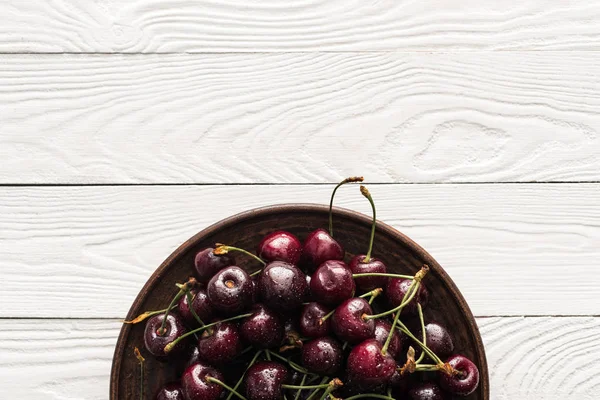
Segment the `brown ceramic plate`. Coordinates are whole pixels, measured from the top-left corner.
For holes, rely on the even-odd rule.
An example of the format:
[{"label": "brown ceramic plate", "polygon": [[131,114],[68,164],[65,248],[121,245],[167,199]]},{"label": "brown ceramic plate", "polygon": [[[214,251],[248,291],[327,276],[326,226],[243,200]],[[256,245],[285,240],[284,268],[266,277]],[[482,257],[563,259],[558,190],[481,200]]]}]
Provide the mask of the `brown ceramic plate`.
[{"label": "brown ceramic plate", "polygon": [[[220,242],[253,250],[264,235],[275,230],[288,230],[303,239],[311,231],[319,227],[326,228],[328,223],[328,207],[314,204],[285,204],[251,210],[225,219],[203,230],[184,243],[155,271],[138,295],[128,313],[128,320],[147,310],[153,310],[165,308],[176,291],[175,282],[184,282],[192,273],[194,256],[200,250]],[[439,264],[422,248],[408,237],[386,224],[378,222],[373,255],[385,261],[390,272],[414,274],[425,263],[432,269],[426,279],[426,284],[430,292],[430,302],[425,311],[426,318],[432,318],[445,324],[453,335],[457,352],[465,355],[475,362],[480,372],[480,383],[478,389],[466,399],[473,400],[489,400],[489,380],[485,352],[475,320],[466,302],[457,287]],[[136,346],[143,350],[143,338],[144,324],[134,325],[123,325],[117,343],[112,365],[110,395],[111,400],[126,400],[139,398],[139,365],[133,354],[133,350]],[[345,248],[349,256],[366,251],[372,218],[350,210],[334,208],[334,236]],[[178,378],[170,365],[158,362],[150,356],[146,358],[146,393],[149,399],[165,383]],[[255,265],[247,257],[237,256],[238,265],[254,269]]]}]

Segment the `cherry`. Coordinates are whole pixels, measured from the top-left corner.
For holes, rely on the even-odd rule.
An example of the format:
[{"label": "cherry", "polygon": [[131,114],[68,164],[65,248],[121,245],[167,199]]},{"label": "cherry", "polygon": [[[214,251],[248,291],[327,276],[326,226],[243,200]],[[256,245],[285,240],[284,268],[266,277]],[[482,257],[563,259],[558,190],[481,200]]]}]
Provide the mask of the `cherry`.
[{"label": "cherry", "polygon": [[453,355],[446,360],[446,363],[450,365],[456,372],[455,374],[449,375],[442,373],[440,379],[440,384],[442,388],[449,392],[457,395],[466,396],[474,392],[479,383],[479,372],[474,363],[463,355]]},{"label": "cherry", "polygon": [[[212,319],[214,313],[212,307],[209,303],[205,288],[192,288],[189,293],[192,298],[192,307],[197,316],[203,321],[207,321]],[[180,299],[178,305],[178,312],[184,320],[189,326],[194,327],[198,325],[198,322],[192,312],[189,304],[187,295],[183,295]]]},{"label": "cherry", "polygon": [[320,265],[311,277],[310,288],[310,292],[314,300],[320,303],[327,305],[334,306],[338,305],[347,299],[353,297],[355,289],[355,284],[352,273],[348,267],[343,261],[335,260],[329,260]]},{"label": "cherry", "polygon": [[207,248],[197,253],[195,257],[194,264],[197,278],[201,282],[206,282],[211,279],[212,276],[222,269],[228,266],[235,265],[235,261],[233,257],[226,254],[220,255],[214,254],[214,248]]},{"label": "cherry", "polygon": [[382,354],[382,345],[375,339],[367,339],[354,347],[348,356],[347,365],[347,370],[348,378],[359,385],[365,387],[374,387],[388,382],[394,373],[397,367],[396,362],[389,353]]},{"label": "cherry", "polygon": [[[165,357],[167,355],[164,350],[165,346],[180,337],[187,332],[181,317],[171,312],[167,317],[164,332],[159,333],[165,314],[159,314],[152,317],[146,323],[144,335],[144,341],[146,349],[153,355],[160,358]],[[185,350],[185,343],[181,342],[173,347],[173,352],[170,354],[175,354],[184,350]]]},{"label": "cherry", "polygon": [[[426,345],[434,354],[441,358],[446,358],[454,352],[454,344],[451,336],[447,329],[442,325],[436,322],[430,322],[425,325],[426,339]],[[420,341],[422,338],[422,331],[420,326],[414,331],[416,336]],[[415,345],[414,347],[416,351],[416,358],[420,355],[421,350],[419,346]],[[427,360],[428,358],[426,354]]]},{"label": "cherry", "polygon": [[410,374],[402,374],[396,369],[390,379],[389,382],[390,387],[397,393],[404,393],[408,389]]},{"label": "cherry", "polygon": [[198,349],[198,346],[190,346],[192,351],[188,354],[186,356],[184,365],[186,369],[190,366],[201,361],[200,356]]},{"label": "cherry", "polygon": [[214,378],[223,381],[224,377],[221,372],[205,363],[199,362],[188,367],[183,374],[181,380],[182,387],[185,399],[188,400],[217,400],[225,388],[216,383],[209,381],[208,378]]},{"label": "cherry", "polygon": [[[392,308],[400,305],[413,282],[411,279],[393,278],[389,280],[385,291],[388,302]],[[423,308],[427,305],[429,294],[425,286],[421,283],[414,297],[402,310],[400,315],[413,314],[413,315],[417,313],[417,308],[416,304],[420,303]]]},{"label": "cherry", "polygon": [[[374,338],[379,342],[383,347],[389,335],[392,325],[392,324],[387,321],[378,318],[375,322]],[[403,347],[401,337],[396,330],[392,335],[389,346],[387,351],[394,359],[398,359],[401,353]]]},{"label": "cherry", "polygon": [[304,306],[300,318],[300,330],[303,336],[315,338],[326,336],[331,330],[331,319],[327,319],[323,321],[321,319],[331,312],[327,307],[315,302],[311,302]]},{"label": "cherry", "polygon": [[202,334],[198,342],[199,357],[204,360],[212,364],[218,365],[226,363],[232,360],[242,352],[243,348],[240,332],[235,324],[231,322],[222,322],[213,327],[206,329]]},{"label": "cherry", "polygon": [[330,260],[342,260],[344,257],[344,250],[340,244],[323,229],[317,229],[309,234],[305,240],[302,252],[301,264],[310,271],[313,271],[324,262]]},{"label": "cherry", "polygon": [[156,400],[184,400],[183,392],[180,382],[172,382],[165,385],[158,391],[156,396]]},{"label": "cherry", "polygon": [[283,388],[282,386],[287,379],[287,370],[281,363],[270,361],[262,361],[256,363],[248,369],[244,378],[246,395],[248,400],[279,400],[283,398]]},{"label": "cherry", "polygon": [[[374,273],[387,273],[387,266],[379,259],[372,257],[366,262],[366,255],[361,254],[353,257],[348,265],[353,274]],[[356,277],[355,279],[356,287],[362,291],[369,291],[378,288],[385,288],[388,278],[384,276],[368,276],[366,277]]]},{"label": "cherry", "polygon": [[337,341],[330,337],[323,337],[314,339],[304,344],[302,348],[302,363],[307,369],[315,373],[328,376],[332,376],[338,372],[342,366],[343,360],[343,352],[342,347]]},{"label": "cherry", "polygon": [[446,398],[443,392],[438,385],[432,382],[425,382],[427,383],[422,383],[410,389],[408,393],[410,400],[445,400]]},{"label": "cherry", "polygon": [[272,311],[268,309],[262,304],[258,304],[253,307],[253,312],[251,316],[246,318],[242,323],[240,328],[243,338],[251,345],[257,348],[271,348],[281,345],[284,335],[284,325],[278,316]]},{"label": "cherry", "polygon": [[262,300],[267,306],[274,310],[282,312],[287,312],[295,309],[301,306],[306,293],[307,285],[304,273],[297,267],[292,264],[280,261],[275,261],[268,264],[262,271],[259,277],[259,289]]},{"label": "cherry", "polygon": [[373,337],[375,325],[373,319],[366,319],[362,317],[368,315],[372,315],[372,311],[371,307],[367,301],[361,298],[350,298],[336,308],[332,316],[332,321],[331,326],[337,337],[352,344],[357,343],[369,338]]},{"label": "cherry", "polygon": [[220,312],[230,315],[240,312],[249,306],[252,300],[253,288],[252,278],[242,269],[236,266],[230,266],[221,270],[211,278],[207,286],[206,292],[211,305]]},{"label": "cherry", "polygon": [[260,258],[268,262],[275,261],[283,261],[292,264],[297,264],[300,258],[302,251],[302,244],[298,238],[289,232],[283,231],[277,231],[267,235],[263,238],[258,246],[257,253]]}]

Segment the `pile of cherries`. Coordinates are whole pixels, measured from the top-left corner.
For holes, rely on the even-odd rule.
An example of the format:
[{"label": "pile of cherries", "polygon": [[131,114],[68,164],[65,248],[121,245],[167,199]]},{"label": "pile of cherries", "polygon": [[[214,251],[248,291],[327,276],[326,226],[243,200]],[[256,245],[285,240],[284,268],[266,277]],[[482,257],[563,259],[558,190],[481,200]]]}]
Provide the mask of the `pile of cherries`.
[{"label": "pile of cherries", "polygon": [[[183,370],[180,381],[167,384],[155,395],[157,400],[209,400],[238,398],[244,400],[326,400],[367,398],[424,400],[449,399],[451,395],[466,396],[476,390],[480,374],[475,364],[463,355],[454,354],[453,339],[445,326],[433,321],[425,322],[422,310],[428,303],[429,292],[423,283],[429,269],[425,264],[414,276],[387,273],[385,262],[371,256],[375,231],[375,207],[369,191],[361,185],[361,193],[370,201],[373,211],[373,223],[368,252],[354,257],[346,264],[343,246],[333,238],[331,208],[336,190],[344,183],[362,181],[362,177],[351,177],[336,185],[331,197],[329,231],[318,229],[310,233],[303,242],[290,232],[278,231],[265,236],[258,246],[256,255],[239,248],[220,244],[200,251],[195,257],[193,278],[178,286],[179,291],[166,309],[142,314],[130,323],[147,320],[144,333],[145,349],[157,359],[176,364]],[[233,256],[235,252],[254,258],[258,267],[253,273],[236,266]],[[143,373],[143,358],[137,353]]]}]

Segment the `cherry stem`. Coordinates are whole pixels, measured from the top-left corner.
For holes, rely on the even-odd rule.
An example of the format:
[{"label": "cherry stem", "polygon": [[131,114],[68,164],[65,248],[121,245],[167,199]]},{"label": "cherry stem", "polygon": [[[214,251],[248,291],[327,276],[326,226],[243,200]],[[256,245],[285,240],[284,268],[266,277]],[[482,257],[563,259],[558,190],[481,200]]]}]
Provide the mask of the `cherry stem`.
[{"label": "cherry stem", "polygon": [[282,387],[288,389],[296,389],[300,390],[315,389],[320,389],[327,388],[330,386],[327,382],[326,384],[312,385],[304,386],[283,384]]},{"label": "cherry stem", "polygon": [[384,355],[386,355],[392,339],[394,332],[395,334],[394,330],[398,322],[401,313],[402,312],[398,311],[395,316],[391,327],[381,352]]},{"label": "cherry stem", "polygon": [[[422,331],[422,341],[425,346],[427,345],[427,338],[425,328],[424,319],[421,304],[417,302],[417,308],[420,322]],[[424,359],[425,353],[426,352],[422,351],[421,354],[415,363],[418,365]]]},{"label": "cherry stem", "polygon": [[376,225],[376,210],[374,202],[370,193],[366,187],[361,185],[360,190],[363,196],[367,198],[371,205],[373,214],[373,219],[370,238],[369,246],[368,251],[365,257],[362,261],[364,263],[368,263],[370,260],[374,241]]},{"label": "cherry stem", "polygon": [[140,400],[144,400],[144,364],[145,360],[144,358],[137,347],[134,347],[134,353],[139,362],[140,368]]},{"label": "cherry stem", "polygon": [[[164,316],[163,320],[160,327],[157,331],[157,335],[161,336],[165,334],[166,328],[165,330],[168,315],[175,305],[176,302],[188,291],[190,287],[192,287],[196,284],[196,280],[194,278],[190,278],[185,284],[181,285],[177,285],[179,289],[178,293],[174,296],[166,310]],[[191,303],[190,306],[191,308]]]},{"label": "cherry stem", "polygon": [[360,273],[356,274],[351,275],[353,278],[368,277],[389,277],[403,279],[410,279],[410,280],[414,279],[414,276],[408,275],[397,274],[387,273]]},{"label": "cherry stem", "polygon": [[329,233],[332,238],[333,236],[333,225],[332,212],[333,202],[337,189],[341,186],[347,183],[360,182],[361,182],[365,179],[362,177],[356,176],[354,177],[350,177],[343,180],[341,182],[337,184],[333,191],[330,199],[329,212]]},{"label": "cherry stem", "polygon": [[420,286],[420,282],[416,282],[415,284],[412,284],[400,305],[392,309],[379,314],[369,315],[365,315],[365,320],[380,318],[397,312],[399,313],[407,304],[411,302],[416,294],[418,289]]},{"label": "cherry stem", "polygon": [[194,309],[193,305],[193,301],[195,297],[195,294],[192,298],[191,292],[188,290],[186,290],[185,293],[188,303],[190,311],[193,316],[200,325],[203,326],[205,325]]},{"label": "cherry stem", "polygon": [[425,352],[439,365],[439,364],[443,364],[442,360],[430,349],[423,343],[413,335],[410,331],[402,322],[403,321],[398,321],[398,325],[400,325],[395,328],[397,329],[404,333],[416,342],[422,349]]},{"label": "cherry stem", "polygon": [[[321,388],[317,388],[319,389],[316,389],[310,394],[306,400],[311,400],[314,396],[315,395],[321,390]],[[327,377],[323,377],[322,381],[321,379],[321,384],[324,384],[330,378],[326,376]]]},{"label": "cherry stem", "polygon": [[264,266],[268,265],[267,264],[266,262],[257,256],[246,250],[236,247],[225,245],[220,243],[216,243],[215,245],[216,247],[214,251],[213,249],[213,253],[219,255],[226,254],[230,251],[236,251],[241,252],[253,258],[259,262]]},{"label": "cherry stem", "polygon": [[[307,376],[307,374],[304,374],[301,381],[300,385],[302,386],[305,385]],[[298,390],[295,395],[294,398],[294,400],[298,400],[299,396],[300,396],[301,392],[302,391]]]},{"label": "cherry stem", "polygon": [[280,355],[267,349],[265,350],[268,355],[273,356],[285,362],[290,365],[291,368],[301,373],[305,374],[309,373],[309,371],[289,359],[282,356]]},{"label": "cherry stem", "polygon": [[390,400],[397,400],[394,398],[389,396],[378,394],[373,393],[370,393],[366,394],[361,394],[352,396],[344,399],[345,400],[353,400],[363,398],[374,398]]},{"label": "cherry stem", "polygon": [[[262,350],[258,350],[255,354],[253,358],[244,372],[237,382],[233,389],[235,391],[236,391],[243,381],[243,377],[244,378],[247,371],[256,361],[262,352]],[[232,390],[226,399],[226,400],[230,400],[234,393]]]},{"label": "cherry stem", "polygon": [[322,325],[326,320],[332,316],[335,311],[335,309],[334,309],[321,318],[319,324]]},{"label": "cherry stem", "polygon": [[357,297],[364,298],[369,297],[370,295],[369,304],[373,304],[372,303],[376,297],[380,295],[383,291],[383,289],[381,288],[377,288],[370,291],[359,296]]},{"label": "cherry stem", "polygon": [[412,301],[416,294],[420,286],[421,280],[426,276],[429,271],[429,265],[423,265],[423,267],[415,274],[407,292],[404,296],[402,301],[400,305],[392,309],[379,314],[371,315],[366,315],[364,319],[373,319],[378,318],[392,314],[403,309],[406,305]]},{"label": "cherry stem", "polygon": [[[147,311],[139,315],[132,320],[125,320],[121,321],[122,323],[127,324],[136,324],[143,321],[152,316],[164,313],[164,312],[168,310],[165,307],[165,309],[153,311]],[[173,308],[173,309],[177,307],[177,305],[176,304]]]},{"label": "cherry stem", "polygon": [[164,351],[165,353],[169,353],[173,348],[178,343],[185,338],[199,332],[216,325],[222,323],[244,318],[254,315],[251,313],[243,314],[225,319],[208,324],[207,324],[202,327],[195,329],[184,334],[172,342],[169,343],[165,346]]},{"label": "cherry stem", "polygon": [[218,379],[213,377],[207,376],[205,381],[217,384],[221,386],[229,391],[233,394],[240,398],[242,400],[247,400],[246,398],[237,392],[237,391]]}]

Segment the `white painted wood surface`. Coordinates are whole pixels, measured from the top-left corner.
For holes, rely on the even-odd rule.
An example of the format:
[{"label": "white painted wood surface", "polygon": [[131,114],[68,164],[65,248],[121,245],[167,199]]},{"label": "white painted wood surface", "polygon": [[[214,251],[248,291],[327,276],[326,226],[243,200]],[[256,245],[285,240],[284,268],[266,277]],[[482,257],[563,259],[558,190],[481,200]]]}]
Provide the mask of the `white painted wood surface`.
[{"label": "white painted wood surface", "polygon": [[[485,344],[490,372],[492,399],[547,400],[597,400],[600,380],[597,367],[600,356],[600,318],[586,317],[509,317],[477,318]],[[10,393],[13,398],[32,400],[84,399],[89,400],[102,400],[107,398],[110,366],[119,328],[119,322],[107,320],[13,320],[0,331],[0,374],[3,393]]]},{"label": "white painted wood surface", "polygon": [[260,182],[297,183],[336,182],[349,175],[360,173],[377,182],[600,181],[600,66],[596,52],[571,53],[566,58],[562,52],[479,53],[303,54],[119,55],[8,55],[0,57],[0,183],[187,183]]},{"label": "white painted wood surface", "polygon": [[556,1],[548,0],[509,0],[500,2],[493,0],[463,0],[459,2],[443,0],[383,0],[375,1],[353,0],[304,0],[289,2],[274,0],[261,1],[227,0],[184,1],[162,0],[97,1],[93,0],[1,0],[0,51],[7,52],[253,52],[309,51],[454,50],[599,50],[600,46],[597,23],[600,18],[600,6],[597,1],[583,0]]},{"label": "white painted wood surface", "polygon": [[[312,184],[334,182],[348,175],[363,174],[372,182],[387,183],[371,187],[378,203],[380,219],[404,231],[434,255],[456,281],[478,318],[488,356],[493,400],[596,400],[600,389],[600,131],[599,2],[586,0],[464,1],[427,0],[326,1],[156,0],[0,0],[0,283],[0,398],[68,400],[107,399],[110,364],[121,317],[154,268],[181,242],[210,223],[247,208],[290,201],[325,202],[331,187]],[[369,207],[353,188],[340,195],[339,204],[369,213]],[[305,185],[226,186],[222,183],[300,183]],[[141,183],[182,185],[136,186]]]}]

